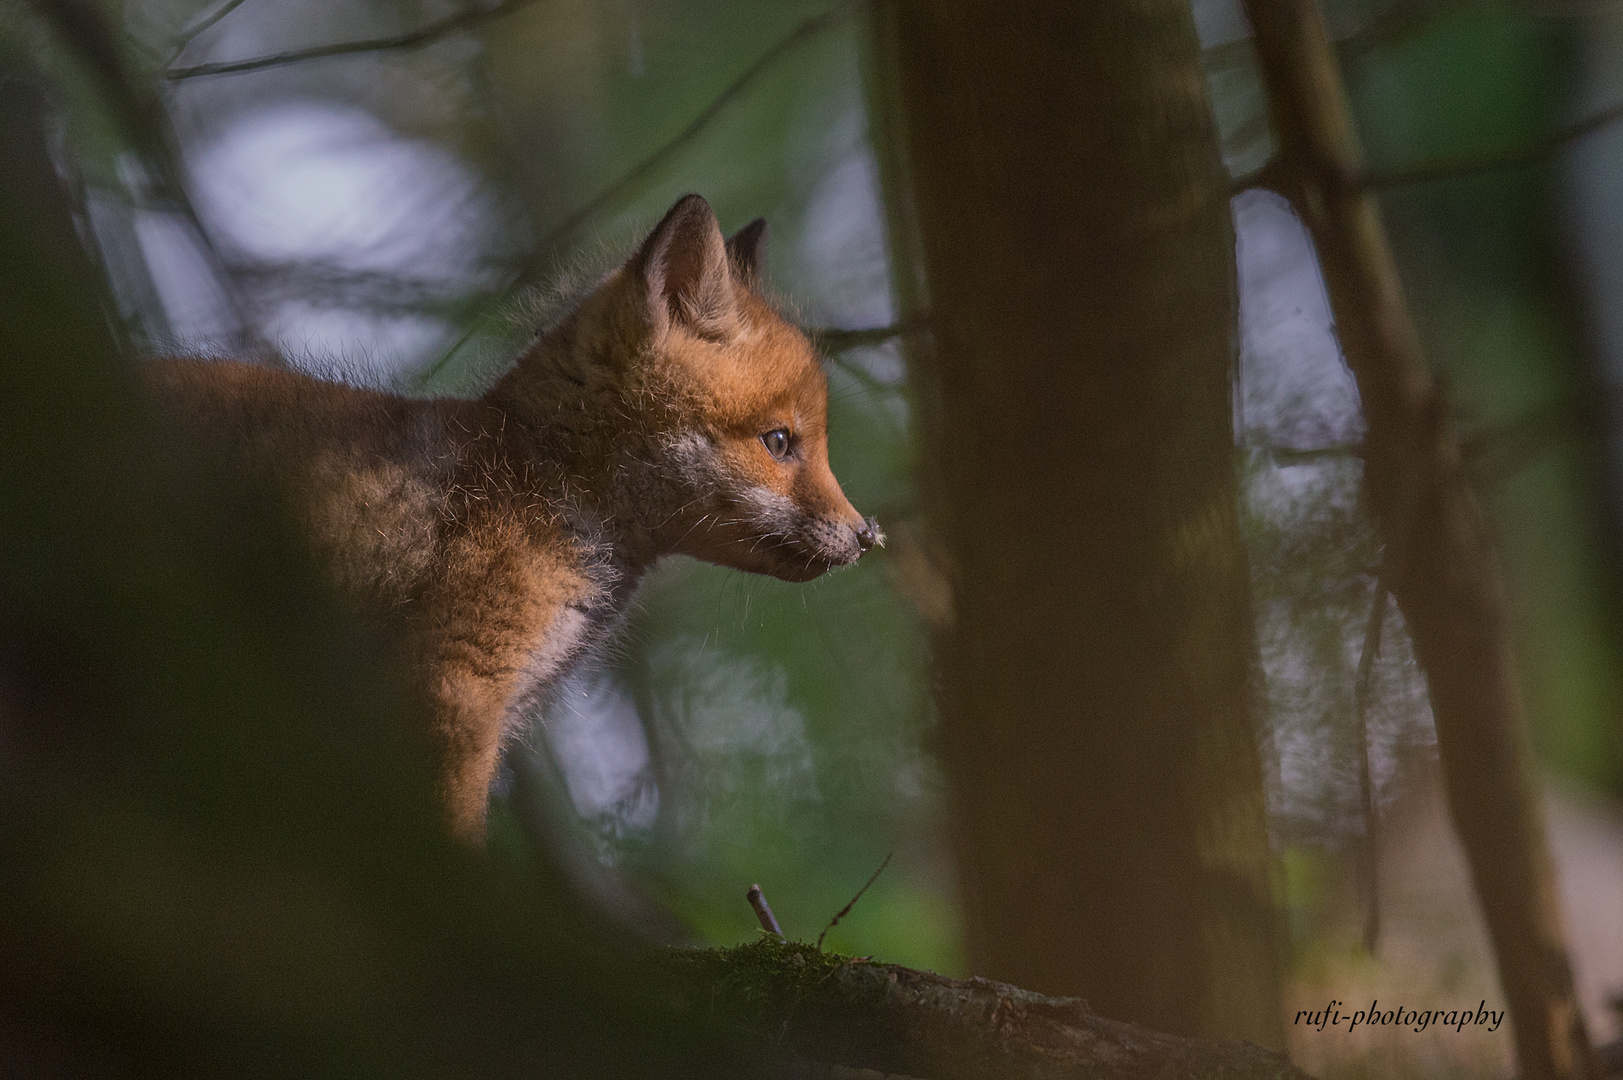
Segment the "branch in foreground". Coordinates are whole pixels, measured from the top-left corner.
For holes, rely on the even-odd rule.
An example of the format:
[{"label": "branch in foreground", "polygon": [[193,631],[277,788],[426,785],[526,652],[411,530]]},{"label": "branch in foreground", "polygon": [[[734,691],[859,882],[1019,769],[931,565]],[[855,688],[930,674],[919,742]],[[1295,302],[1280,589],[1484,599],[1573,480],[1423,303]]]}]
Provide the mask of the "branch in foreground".
[{"label": "branch in foreground", "polygon": [[[1363,173],[1346,185],[1352,192],[1369,191],[1376,192],[1540,163],[1581,139],[1623,120],[1623,102],[1558,130],[1527,145],[1501,150],[1459,155],[1413,166]],[[1283,159],[1275,158],[1256,170],[1234,178],[1231,187],[1231,195],[1254,189],[1271,190],[1295,200],[1302,180]]]},{"label": "branch in foreground", "polygon": [[896,338],[910,335],[928,329],[930,324],[928,316],[920,315],[886,326],[850,329],[840,328],[803,328],[803,332],[809,336],[817,347],[827,353],[835,353],[862,346],[882,344]]},{"label": "branch in foreground", "polygon": [[765,940],[728,950],[677,950],[666,954],[665,966],[674,974],[683,1010],[715,1018],[730,1018],[740,1034],[817,1062],[939,1080],[1192,1080],[1308,1079],[1284,1056],[1242,1041],[1208,1041],[1174,1036],[1099,1017],[1081,999],[1048,997],[985,979],[957,980],[922,971],[823,953],[808,945]]},{"label": "branch in foreground", "polygon": [[660,146],[554,227],[537,246],[537,252],[546,252],[604,206],[642,181],[679,148],[697,136],[722,110],[780,57],[839,21],[866,6],[874,0],[848,0],[802,22],[799,26],[766,50],[730,83],[679,132]]},{"label": "branch in foreground", "polygon": [[1418,166],[1365,174],[1360,181],[1363,188],[1376,191],[1465,176],[1477,173],[1538,163],[1588,135],[1623,120],[1623,104],[1617,104],[1524,146],[1507,150],[1457,156]]},{"label": "branch in foreground", "polygon": [[171,82],[208,76],[242,73],[317,59],[365,53],[406,50],[424,47],[450,35],[469,29],[481,22],[502,16],[530,4],[534,0],[504,0],[492,7],[471,9],[430,23],[411,31],[363,40],[334,43],[237,61],[212,62],[184,67],[168,67],[163,77]]}]

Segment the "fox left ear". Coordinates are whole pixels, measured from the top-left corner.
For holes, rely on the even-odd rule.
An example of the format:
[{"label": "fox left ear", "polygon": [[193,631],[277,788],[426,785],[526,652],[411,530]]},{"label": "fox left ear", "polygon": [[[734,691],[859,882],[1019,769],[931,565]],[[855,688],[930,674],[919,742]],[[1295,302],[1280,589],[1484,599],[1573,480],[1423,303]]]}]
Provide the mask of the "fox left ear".
[{"label": "fox left ear", "polygon": [[737,309],[728,254],[715,213],[702,197],[690,194],[679,200],[659,223],[633,258],[630,266],[640,277],[645,288],[648,316],[656,333],[662,332],[675,322],[703,336],[720,339],[728,336],[737,324]]},{"label": "fox left ear", "polygon": [[767,224],[764,218],[757,218],[739,230],[726,241],[726,250],[732,262],[734,271],[742,281],[754,286],[760,279],[761,267],[764,263],[767,233]]}]

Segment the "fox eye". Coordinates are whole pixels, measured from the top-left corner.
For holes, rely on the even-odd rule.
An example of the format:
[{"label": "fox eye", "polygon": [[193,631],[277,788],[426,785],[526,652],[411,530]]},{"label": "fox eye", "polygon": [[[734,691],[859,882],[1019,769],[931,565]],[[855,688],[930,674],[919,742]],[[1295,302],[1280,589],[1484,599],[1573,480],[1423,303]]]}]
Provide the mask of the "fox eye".
[{"label": "fox eye", "polygon": [[791,446],[791,436],[789,430],[779,428],[763,434],[759,437],[774,460],[783,461],[788,457]]}]

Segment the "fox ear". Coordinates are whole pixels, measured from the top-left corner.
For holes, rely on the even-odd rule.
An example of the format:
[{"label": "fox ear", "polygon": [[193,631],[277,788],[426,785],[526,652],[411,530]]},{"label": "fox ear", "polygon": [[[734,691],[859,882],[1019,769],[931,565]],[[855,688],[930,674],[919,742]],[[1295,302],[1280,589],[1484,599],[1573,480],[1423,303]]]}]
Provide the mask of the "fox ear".
[{"label": "fox ear", "polygon": [[760,280],[761,267],[765,260],[767,224],[764,218],[757,218],[739,230],[726,241],[726,249],[738,278],[752,285]]},{"label": "fox ear", "polygon": [[645,241],[630,264],[645,286],[648,315],[656,334],[675,323],[710,338],[728,338],[738,319],[728,254],[716,216],[707,202],[698,195],[686,195],[675,204]]}]

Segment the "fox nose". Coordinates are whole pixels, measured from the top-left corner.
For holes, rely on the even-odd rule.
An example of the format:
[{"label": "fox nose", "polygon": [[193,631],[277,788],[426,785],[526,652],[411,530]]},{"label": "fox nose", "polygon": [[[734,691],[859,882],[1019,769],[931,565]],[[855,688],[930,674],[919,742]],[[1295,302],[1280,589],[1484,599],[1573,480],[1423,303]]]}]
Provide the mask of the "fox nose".
[{"label": "fox nose", "polygon": [[859,525],[853,527],[860,550],[865,552],[877,545],[882,547],[884,543],[884,535],[874,519],[866,519]]}]

